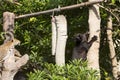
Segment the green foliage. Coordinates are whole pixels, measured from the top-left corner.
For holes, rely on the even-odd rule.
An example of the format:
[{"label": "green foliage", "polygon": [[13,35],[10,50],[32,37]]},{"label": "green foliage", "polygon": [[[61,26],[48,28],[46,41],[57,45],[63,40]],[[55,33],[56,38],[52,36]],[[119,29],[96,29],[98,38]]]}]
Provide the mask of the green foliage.
[{"label": "green foliage", "polygon": [[93,70],[87,68],[87,61],[83,62],[85,61],[79,60],[75,60],[73,61],[68,64],[65,64],[67,65],[61,67],[59,66],[47,63],[44,64],[44,69],[40,70],[34,70],[34,72],[30,72],[28,75],[28,80],[98,80],[99,76],[97,75],[98,73],[97,71]]},{"label": "green foliage", "polygon": [[112,75],[109,74],[105,69],[101,68],[101,73],[102,75],[101,80],[114,80]]},{"label": "green foliage", "polygon": [[110,1],[112,2],[113,5],[115,2],[115,0]]},{"label": "green foliage", "polygon": [[[101,41],[100,46],[100,54],[99,52],[100,56],[99,58],[100,60],[100,64],[101,70],[102,80],[114,80],[109,78],[113,77],[112,76],[112,74],[111,70],[112,72],[111,60],[109,54],[110,56],[109,46],[106,32],[108,17],[108,15],[112,14],[103,9],[101,9],[101,25],[102,23],[101,28],[101,38],[99,39],[101,39],[100,43]],[[120,52],[120,45],[119,47],[120,42],[119,39],[120,41],[120,36],[119,32],[120,28],[120,24],[119,22],[115,17],[119,18],[120,21],[120,19],[119,10],[118,10],[120,7],[119,3],[120,4],[119,0],[107,0],[107,2],[102,4],[104,5],[103,6],[112,12],[115,16],[112,15],[113,25],[113,31],[112,29],[113,33],[113,40],[115,47],[116,52],[116,56],[119,61],[120,57],[120,54],[119,56]],[[109,65],[109,69],[108,67]],[[106,74],[107,72],[107,76]]]},{"label": "green foliage", "polygon": [[[30,55],[30,60],[32,63],[36,63],[43,64],[40,62],[45,61],[50,62],[54,62],[54,60],[51,55],[51,25],[50,20],[51,20],[50,16],[52,13],[49,15],[41,15],[37,17],[34,17],[22,19],[16,20],[15,25],[15,35],[20,41],[21,39],[21,46],[19,47],[20,53],[21,51],[23,55],[24,54],[26,53]],[[7,7],[10,9],[8,10],[13,10],[13,11],[16,15],[20,15],[24,14],[29,13],[40,11],[48,10],[49,9],[58,7],[58,5],[63,6],[65,6],[77,3],[77,1],[71,0],[72,1],[66,0],[65,1],[59,0],[35,0],[37,1],[31,0],[22,0],[18,2],[23,5],[22,6],[12,5],[12,6],[16,7],[14,8],[15,9]],[[78,12],[77,14],[72,11],[68,12],[64,11],[59,13],[56,13],[56,15],[61,13],[67,15],[68,24],[69,28],[68,29],[68,33],[69,37],[67,45],[71,47],[68,47],[69,50],[73,50],[71,49],[72,47],[70,46],[73,46],[73,40],[71,38],[73,35],[81,31],[81,32],[85,32],[87,28],[86,22],[87,16],[84,16],[85,14],[87,15],[87,12],[85,11],[86,7],[79,15],[79,10],[81,9],[77,9],[74,11]],[[69,60],[67,59],[66,59],[67,61]],[[70,52],[69,54],[71,54]],[[71,17],[72,16],[74,17]]]}]

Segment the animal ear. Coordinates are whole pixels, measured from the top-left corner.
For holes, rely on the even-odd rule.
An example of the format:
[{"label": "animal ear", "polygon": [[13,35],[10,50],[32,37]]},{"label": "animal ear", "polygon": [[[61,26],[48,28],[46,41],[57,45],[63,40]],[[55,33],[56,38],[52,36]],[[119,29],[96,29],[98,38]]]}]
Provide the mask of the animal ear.
[{"label": "animal ear", "polygon": [[81,33],[79,33],[75,35],[74,36],[75,41],[81,41],[82,40],[82,36]]}]

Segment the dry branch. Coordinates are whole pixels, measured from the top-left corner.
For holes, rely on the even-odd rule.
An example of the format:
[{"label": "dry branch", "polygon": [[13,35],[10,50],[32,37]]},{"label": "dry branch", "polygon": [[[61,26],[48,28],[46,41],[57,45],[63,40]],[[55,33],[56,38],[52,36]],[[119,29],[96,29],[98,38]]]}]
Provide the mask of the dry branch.
[{"label": "dry branch", "polygon": [[112,63],[112,70],[114,78],[117,78],[118,74],[117,76],[117,59],[115,55],[116,55],[115,50],[113,43],[112,36],[112,31],[111,31],[112,29],[112,19],[111,15],[109,15],[107,24],[107,28],[110,29],[111,29],[111,30],[107,30],[107,34],[108,40],[110,51],[110,56]]},{"label": "dry branch", "polygon": [[17,16],[16,15],[16,19],[29,17],[38,16],[42,14],[44,14],[48,13],[61,11],[66,10],[68,10],[81,7],[86,6],[92,5],[98,3],[103,2],[103,0],[97,0],[99,1],[86,2],[74,5],[63,7],[59,8],[61,7],[57,8],[48,10],[39,12],[35,12],[35,13],[28,14]]}]

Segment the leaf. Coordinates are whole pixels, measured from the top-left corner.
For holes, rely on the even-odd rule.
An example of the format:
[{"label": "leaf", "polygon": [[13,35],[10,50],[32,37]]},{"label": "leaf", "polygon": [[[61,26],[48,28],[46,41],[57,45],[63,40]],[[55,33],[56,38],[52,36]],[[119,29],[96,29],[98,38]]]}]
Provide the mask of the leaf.
[{"label": "leaf", "polygon": [[35,17],[31,17],[33,18],[30,18],[29,22],[35,22],[37,19]]},{"label": "leaf", "polygon": [[116,0],[112,0],[112,4],[115,4]]}]

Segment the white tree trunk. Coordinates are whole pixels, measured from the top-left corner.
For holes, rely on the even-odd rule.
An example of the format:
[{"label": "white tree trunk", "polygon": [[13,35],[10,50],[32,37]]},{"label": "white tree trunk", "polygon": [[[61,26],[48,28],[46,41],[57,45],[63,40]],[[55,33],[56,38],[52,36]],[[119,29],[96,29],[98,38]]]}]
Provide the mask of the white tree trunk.
[{"label": "white tree trunk", "polygon": [[[96,4],[92,6],[90,6],[89,11],[89,21],[88,19],[89,25],[90,35],[89,39],[91,39],[95,34],[97,37],[97,41],[94,42],[88,52],[87,57],[88,63],[88,67],[96,70],[100,71],[99,68],[99,51],[100,39],[100,35],[99,37],[100,33],[100,24],[101,20],[100,15],[99,8]],[[97,1],[95,0],[88,0],[91,1]],[[101,73],[97,74],[100,75],[100,74]]]},{"label": "white tree trunk", "polygon": [[57,27],[57,42],[56,51],[55,60],[57,65],[61,66],[65,65],[65,51],[67,36],[67,22],[65,16],[61,15],[57,16],[55,16]]},{"label": "white tree trunk", "polygon": [[117,62],[116,55],[113,43],[112,36],[112,19],[111,15],[109,15],[108,20],[107,26],[108,30],[107,28],[107,34],[108,40],[110,51],[110,56],[112,63],[112,68],[113,66],[112,71],[114,78],[118,79],[117,78],[117,71],[118,73],[117,68]]}]

